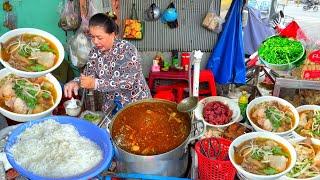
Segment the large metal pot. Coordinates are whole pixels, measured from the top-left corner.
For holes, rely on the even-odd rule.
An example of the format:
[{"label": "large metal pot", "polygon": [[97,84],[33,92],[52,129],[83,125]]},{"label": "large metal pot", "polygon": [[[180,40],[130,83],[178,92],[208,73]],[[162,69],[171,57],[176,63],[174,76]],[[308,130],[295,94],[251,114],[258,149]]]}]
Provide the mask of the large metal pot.
[{"label": "large metal pot", "polygon": [[[147,156],[141,155],[137,155],[126,151],[122,149],[114,143],[115,150],[115,154],[117,161],[117,167],[119,171],[129,173],[137,173],[157,175],[166,176],[173,176],[180,177],[186,172],[188,161],[188,155],[189,151],[187,149],[189,143],[194,140],[198,138],[204,134],[204,128],[198,135],[194,135],[196,129],[194,128],[198,123],[204,127],[203,121],[192,121],[190,117],[190,132],[188,138],[179,146],[172,150],[162,154]],[[114,138],[112,134],[112,125],[117,116],[127,109],[128,107],[137,105],[138,104],[146,102],[160,102],[170,104],[174,103],[173,102],[157,99],[145,99],[131,104],[127,106],[116,114],[110,122],[109,128],[112,138]]]}]

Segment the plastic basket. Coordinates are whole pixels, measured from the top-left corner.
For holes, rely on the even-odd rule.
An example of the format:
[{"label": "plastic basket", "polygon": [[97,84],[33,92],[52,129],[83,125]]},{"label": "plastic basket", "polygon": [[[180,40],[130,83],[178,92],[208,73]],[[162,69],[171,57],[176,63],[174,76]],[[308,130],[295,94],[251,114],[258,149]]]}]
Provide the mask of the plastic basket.
[{"label": "plastic basket", "polygon": [[[195,146],[195,150],[198,158],[198,179],[205,180],[234,180],[235,174],[236,174],[236,170],[228,158],[228,150],[231,143],[231,141],[221,138],[206,138],[197,142]],[[217,142],[219,142],[221,147],[220,155],[214,160],[207,157],[203,154],[201,152],[201,147],[200,143],[202,143],[204,151],[208,151],[209,144],[210,140],[213,146],[217,146]],[[217,141],[213,140],[216,139]]]}]

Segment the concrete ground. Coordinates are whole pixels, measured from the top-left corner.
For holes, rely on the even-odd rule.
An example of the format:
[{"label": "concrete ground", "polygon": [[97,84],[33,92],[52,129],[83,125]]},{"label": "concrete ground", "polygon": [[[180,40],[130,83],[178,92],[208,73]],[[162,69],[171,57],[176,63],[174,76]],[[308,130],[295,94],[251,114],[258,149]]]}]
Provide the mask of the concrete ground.
[{"label": "concrete ground", "polygon": [[285,15],[286,15],[288,21],[292,18],[298,23],[311,39],[318,41],[320,40],[320,32],[319,34],[320,26],[320,5],[317,6],[319,10],[315,12],[312,9],[305,11],[303,9],[304,4],[297,4],[293,1],[288,1],[288,5],[283,4],[283,6],[281,2],[278,3],[278,10],[284,9],[283,10]]}]

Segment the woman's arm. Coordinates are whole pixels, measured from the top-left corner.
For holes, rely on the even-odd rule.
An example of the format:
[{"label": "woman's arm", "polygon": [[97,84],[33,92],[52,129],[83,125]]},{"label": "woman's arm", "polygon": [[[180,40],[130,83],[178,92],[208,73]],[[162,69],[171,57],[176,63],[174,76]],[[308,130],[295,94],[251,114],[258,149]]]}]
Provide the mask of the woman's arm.
[{"label": "woman's arm", "polygon": [[112,79],[97,79],[96,77],[96,85],[95,89],[102,92],[109,92],[121,89],[128,89],[130,90],[135,88],[133,86],[136,80],[137,82],[141,77],[141,71],[142,71],[140,58],[138,54],[137,50],[132,44],[126,46],[126,53],[124,53],[123,58],[124,58],[121,62],[121,64],[115,66],[114,74]]},{"label": "woman's arm", "polygon": [[96,77],[96,71],[95,73],[96,66],[96,62],[98,57],[98,53],[100,53],[93,48],[90,52],[88,56],[89,57],[85,67],[84,70],[83,74],[86,76],[91,76]]}]

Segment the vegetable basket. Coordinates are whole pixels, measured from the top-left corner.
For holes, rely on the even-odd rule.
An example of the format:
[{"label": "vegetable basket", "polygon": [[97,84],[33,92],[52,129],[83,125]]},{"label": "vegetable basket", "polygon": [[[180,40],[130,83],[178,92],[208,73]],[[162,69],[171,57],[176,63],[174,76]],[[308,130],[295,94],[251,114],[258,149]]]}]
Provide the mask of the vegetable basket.
[{"label": "vegetable basket", "polygon": [[[262,42],[261,45],[258,50],[259,60],[268,67],[274,70],[279,71],[285,71],[290,70],[295,67],[302,61],[304,60],[305,53],[305,49],[301,42],[291,39],[283,37],[277,36],[271,36]],[[270,45],[270,42],[275,41],[273,40],[277,38],[278,39],[282,39],[285,44],[281,44],[282,40],[278,41],[276,41]],[[288,55],[292,55],[294,57],[288,57]],[[296,44],[294,48],[292,44]]]}]

